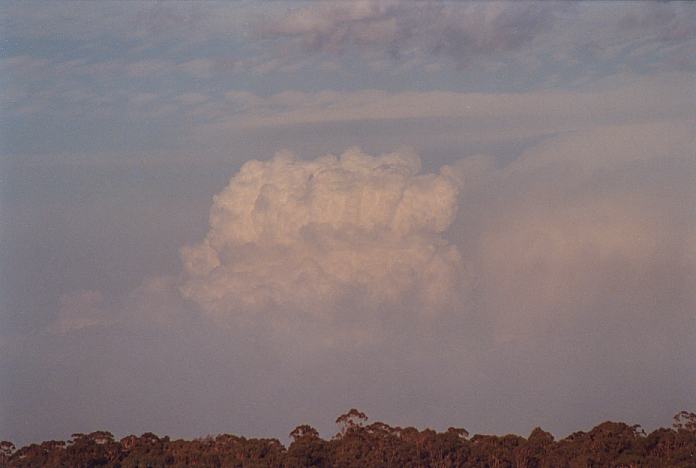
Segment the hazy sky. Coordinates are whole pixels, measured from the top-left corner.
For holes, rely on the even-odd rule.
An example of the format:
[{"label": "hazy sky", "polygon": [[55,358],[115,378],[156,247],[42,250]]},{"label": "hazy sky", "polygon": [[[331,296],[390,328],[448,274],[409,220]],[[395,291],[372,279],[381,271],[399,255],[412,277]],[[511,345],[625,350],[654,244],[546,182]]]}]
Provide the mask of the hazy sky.
[{"label": "hazy sky", "polygon": [[0,437],[21,444],[102,429],[120,436],[148,431],[184,438],[225,432],[284,438],[298,424],[309,423],[331,437],[335,417],[353,406],[389,424],[526,435],[538,424],[558,436],[611,419],[653,427],[670,424],[672,414],[696,405],[696,4],[674,2],[479,3],[338,1],[310,3],[276,2],[185,3],[4,2],[0,8]]}]

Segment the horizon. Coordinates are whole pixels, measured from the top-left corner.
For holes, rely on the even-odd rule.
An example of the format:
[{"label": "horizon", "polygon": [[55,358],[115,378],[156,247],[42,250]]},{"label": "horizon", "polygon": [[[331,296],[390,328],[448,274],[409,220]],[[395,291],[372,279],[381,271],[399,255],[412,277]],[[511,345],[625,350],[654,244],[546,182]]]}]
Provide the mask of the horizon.
[{"label": "horizon", "polygon": [[[535,426],[530,430],[528,435],[512,433],[491,434],[487,433],[470,433],[465,427],[459,426],[443,428],[405,426],[392,426],[387,422],[374,420],[358,409],[352,408],[337,417],[334,423],[337,429],[334,429],[333,434],[323,434],[311,425],[299,423],[292,428],[284,438],[274,437],[266,437],[262,435],[251,435],[227,433],[206,434],[188,438],[178,437],[173,437],[167,434],[155,434],[149,431],[139,434],[132,433],[117,435],[103,428],[89,433],[77,432],[64,439],[57,439],[69,442],[73,438],[85,436],[90,437],[96,434],[107,433],[117,442],[134,437],[141,437],[153,434],[161,439],[167,438],[172,441],[182,440],[187,441],[205,440],[222,436],[234,436],[248,439],[271,440],[276,440],[287,449],[293,442],[296,437],[293,433],[302,428],[313,429],[317,431],[316,436],[324,440],[332,440],[344,434],[347,426],[347,419],[340,422],[340,418],[347,418],[351,412],[357,413],[365,418],[354,418],[353,427],[369,429],[373,424],[383,424],[398,432],[407,429],[415,429],[420,432],[434,431],[438,433],[446,433],[451,430],[463,431],[463,438],[471,440],[477,436],[484,436],[503,437],[512,435],[526,439],[532,434],[539,430],[551,435],[554,441],[559,442],[570,438],[579,433],[587,434],[606,424],[614,424],[625,425],[633,429],[638,437],[648,437],[651,432],[655,432],[665,429],[677,432],[685,429],[688,422],[693,419],[694,413],[682,410],[674,415],[672,419],[672,424],[664,425],[648,430],[641,425],[622,421],[604,421],[596,423],[590,428],[579,428],[561,436],[552,433],[539,426]],[[43,441],[30,441],[23,446],[16,446],[15,449],[27,447],[33,444],[39,445],[43,442],[51,442],[47,440]],[[691,428],[686,431],[693,431]]]}]

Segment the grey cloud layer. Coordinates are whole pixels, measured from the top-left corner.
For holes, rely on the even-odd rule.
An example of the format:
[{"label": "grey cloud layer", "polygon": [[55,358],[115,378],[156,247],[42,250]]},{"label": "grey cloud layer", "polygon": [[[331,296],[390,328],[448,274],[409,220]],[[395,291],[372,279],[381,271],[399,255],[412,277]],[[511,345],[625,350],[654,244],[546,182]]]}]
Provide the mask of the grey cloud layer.
[{"label": "grey cloud layer", "polygon": [[[687,4],[657,4],[650,2],[624,3],[620,9],[611,4],[534,2],[390,2],[364,1],[360,2],[300,6],[262,28],[266,37],[296,40],[305,51],[342,54],[352,50],[381,54],[399,59],[415,59],[427,62],[434,56],[446,57],[462,68],[478,64],[481,57],[512,61],[523,67],[541,66],[542,61],[566,59],[566,66],[589,55],[602,64],[623,55],[625,65],[643,67],[641,57],[649,61],[656,60],[656,48],[662,48],[660,62],[687,67],[694,66],[694,55],[683,47],[674,50],[674,45],[686,46],[696,38],[696,8]],[[527,58],[519,61],[507,52],[523,51]],[[590,37],[586,34],[589,29],[595,33]]]},{"label": "grey cloud layer", "polygon": [[352,47],[364,48],[375,47],[397,58],[418,48],[427,53],[452,57],[462,64],[473,57],[494,52],[504,52],[522,47],[548,28],[556,6],[549,4],[520,3],[502,4],[484,3],[454,4],[427,2],[360,2],[325,4],[293,10],[283,18],[262,28],[266,36],[297,38],[305,49],[314,52],[326,52],[341,53]]}]

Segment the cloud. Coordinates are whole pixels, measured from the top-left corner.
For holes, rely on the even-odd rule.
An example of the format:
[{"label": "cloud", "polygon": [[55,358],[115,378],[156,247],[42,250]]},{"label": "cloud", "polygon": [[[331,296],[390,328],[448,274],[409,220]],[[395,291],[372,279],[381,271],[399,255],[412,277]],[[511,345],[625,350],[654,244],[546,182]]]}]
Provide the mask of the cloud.
[{"label": "cloud", "polygon": [[[214,200],[206,239],[183,249],[184,272],[147,280],[123,300],[109,326],[92,325],[93,310],[111,310],[95,291],[80,291],[63,299],[64,332],[6,342],[3,352],[6,433],[31,440],[62,437],[76,426],[111,427],[118,432],[154,430],[177,437],[227,431],[282,436],[299,420],[317,423],[355,403],[379,419],[422,426],[470,424],[475,432],[526,431],[538,423],[560,435],[608,418],[663,424],[677,408],[693,405],[694,308],[696,304],[696,213],[694,209],[694,123],[650,122],[567,131],[532,146],[513,162],[482,155],[468,157],[434,172],[425,171],[407,150],[374,157],[355,150],[306,161],[282,153],[267,161],[249,161]],[[149,238],[160,245],[170,234],[159,230]],[[66,402],[40,412],[42,400]],[[158,212],[156,219],[170,218],[179,207]],[[174,412],[183,399],[194,403]],[[173,391],[162,395],[162,381]]]},{"label": "cloud", "polygon": [[113,321],[113,318],[107,309],[102,295],[99,291],[87,290],[81,290],[67,294],[61,295],[59,302],[60,306],[55,320],[49,328],[49,332],[61,334],[81,330],[85,328],[101,325],[106,325]]},{"label": "cloud", "polygon": [[[443,58],[460,68],[487,67],[492,71],[510,65],[505,72],[537,71],[543,68],[564,70],[588,76],[594,73],[616,72],[623,66],[635,70],[645,70],[647,66],[662,70],[657,63],[671,68],[690,69],[694,67],[694,55],[690,53],[696,33],[693,27],[696,9],[687,4],[657,4],[653,2],[628,3],[621,6],[591,3],[571,4],[560,2],[461,2],[362,1],[302,5],[281,16],[268,15],[259,26],[263,38],[283,39],[281,50],[287,55],[292,49],[291,44],[308,54],[341,55],[357,52],[368,63],[377,63],[385,58],[420,64],[426,69],[436,64],[438,58]],[[575,67],[581,63],[593,63],[591,67]]]},{"label": "cloud", "polygon": [[501,339],[526,339],[543,334],[542,330],[574,329],[578,333],[596,333],[599,322],[619,335],[639,329],[644,331],[658,323],[668,328],[685,321],[696,305],[692,286],[696,264],[692,255],[696,214],[689,204],[695,197],[692,181],[696,174],[694,155],[696,129],[693,124],[651,124],[602,127],[552,138],[529,150],[516,161],[489,176],[486,186],[495,188],[476,199],[487,207],[473,222],[482,227],[477,231],[475,271],[483,300],[481,306],[495,316],[497,336]]},{"label": "cloud", "polygon": [[209,97],[207,95],[199,93],[185,93],[176,97],[176,100],[182,104],[187,106],[201,104],[208,101]]},{"label": "cloud", "polygon": [[208,78],[212,77],[216,74],[233,70],[233,69],[238,66],[236,59],[222,56],[224,57],[202,58],[193,59],[177,65],[176,70],[186,73],[196,78]]},{"label": "cloud", "polygon": [[381,90],[297,92],[287,91],[262,97],[249,92],[233,91],[225,92],[226,102],[230,106],[226,118],[211,123],[210,128],[218,126],[222,129],[272,127],[340,122],[449,118],[469,123],[479,131],[484,127],[492,127],[498,132],[511,129],[521,133],[540,128],[544,131],[575,130],[581,125],[594,125],[642,119],[661,118],[666,114],[695,118],[693,107],[685,97],[693,95],[691,78],[682,74],[665,75],[655,78],[627,80],[619,86],[605,84],[595,89],[583,91],[541,91],[517,93],[476,93],[445,91],[406,91],[398,92]]},{"label": "cloud", "polygon": [[[238,12],[242,11],[248,14],[249,5],[230,6],[211,4],[204,8],[199,5],[186,3],[172,4],[161,4],[157,2],[143,2],[126,7],[119,2],[105,2],[99,7],[92,5],[81,6],[67,2],[47,4],[43,9],[30,8],[20,4],[9,4],[2,7],[3,24],[8,36],[36,38],[57,37],[81,40],[122,40],[127,37],[131,41],[144,41],[151,46],[163,39],[177,39],[192,42],[213,34],[217,35],[228,34],[244,21]],[[38,24],[44,25],[39,29]]]},{"label": "cloud", "polygon": [[148,59],[137,61],[127,64],[126,70],[129,77],[137,77],[144,78],[164,71],[172,66],[171,61],[169,61],[158,59]]},{"label": "cloud", "polygon": [[687,3],[664,3],[652,2],[629,9],[620,19],[618,24],[621,29],[632,32],[639,32],[643,33],[647,30],[654,34],[656,39],[662,42],[674,43],[696,38],[696,10]]},{"label": "cloud", "polygon": [[332,314],[337,304],[359,296],[370,309],[411,300],[425,313],[442,307],[460,287],[462,268],[457,248],[441,237],[456,215],[458,186],[445,167],[439,173],[419,174],[420,162],[417,156],[404,152],[372,156],[351,148],[339,157],[331,155],[305,162],[286,152],[278,153],[271,161],[248,161],[214,200],[210,216],[210,229],[203,243],[181,249],[187,278],[181,287],[182,294],[217,316],[235,316],[250,310],[256,312],[288,307],[317,315]]},{"label": "cloud", "polygon": [[477,313],[483,322],[490,322],[496,336],[510,338],[540,324],[569,326],[606,312],[608,321],[620,316],[646,319],[657,304],[676,322],[694,300],[684,282],[696,272],[693,256],[696,220],[686,201],[693,197],[695,131],[693,121],[610,125],[567,131],[530,147],[515,161],[502,165],[491,156],[468,156],[431,174],[419,174],[418,158],[402,152],[372,158],[353,148],[338,158],[331,156],[304,162],[285,152],[266,162],[249,161],[214,200],[208,234],[202,243],[181,250],[186,273],[180,292],[215,316],[242,316],[250,311],[275,314],[280,310],[302,311],[303,316],[343,314],[359,301],[361,308],[391,310],[397,305],[405,315],[442,310],[459,317]]},{"label": "cloud", "polygon": [[442,55],[452,58],[462,65],[472,58],[494,52],[504,52],[521,48],[550,26],[557,5],[533,3],[471,3],[464,5],[428,2],[383,2],[362,1],[346,3],[316,5],[294,9],[281,18],[271,21],[262,27],[263,36],[296,39],[306,51],[315,52],[343,53],[352,48],[376,48],[396,58],[418,49],[427,54]]}]

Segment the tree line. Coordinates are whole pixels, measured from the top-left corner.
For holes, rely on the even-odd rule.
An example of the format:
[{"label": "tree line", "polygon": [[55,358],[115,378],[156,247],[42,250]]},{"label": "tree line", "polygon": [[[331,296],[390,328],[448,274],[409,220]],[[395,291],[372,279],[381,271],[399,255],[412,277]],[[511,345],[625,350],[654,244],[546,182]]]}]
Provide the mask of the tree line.
[{"label": "tree line", "polygon": [[352,408],[336,420],[341,430],[330,440],[321,439],[317,430],[308,425],[299,425],[290,434],[292,441],[287,448],[276,439],[250,438],[226,434],[190,440],[173,440],[150,433],[139,436],[131,435],[118,440],[107,431],[73,434],[69,441],[47,441],[18,448],[8,441],[0,442],[0,467],[186,467],[190,466],[207,467],[456,467],[522,468],[589,467],[696,467],[696,414],[685,411],[678,413],[671,428],[661,428],[647,434],[639,426],[616,422],[604,422],[588,432],[579,431],[559,440],[540,428],[535,428],[527,438],[516,435],[470,435],[465,429],[452,427],[442,432],[425,429],[393,427],[381,422],[368,423],[367,415]]}]

